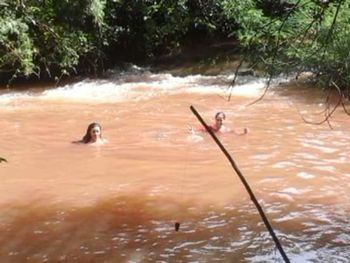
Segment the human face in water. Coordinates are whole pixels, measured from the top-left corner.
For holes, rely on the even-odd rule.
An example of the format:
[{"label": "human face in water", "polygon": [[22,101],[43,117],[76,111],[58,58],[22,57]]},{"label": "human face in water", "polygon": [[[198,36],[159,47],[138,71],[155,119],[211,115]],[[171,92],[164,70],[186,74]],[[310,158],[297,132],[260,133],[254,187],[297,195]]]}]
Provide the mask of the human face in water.
[{"label": "human face in water", "polygon": [[100,127],[96,126],[94,127],[90,130],[91,142],[95,142],[99,139],[101,138],[101,131]]},{"label": "human face in water", "polygon": [[217,129],[220,129],[221,128],[223,124],[223,120],[222,115],[221,117],[220,115],[216,117],[215,120],[215,125]]}]

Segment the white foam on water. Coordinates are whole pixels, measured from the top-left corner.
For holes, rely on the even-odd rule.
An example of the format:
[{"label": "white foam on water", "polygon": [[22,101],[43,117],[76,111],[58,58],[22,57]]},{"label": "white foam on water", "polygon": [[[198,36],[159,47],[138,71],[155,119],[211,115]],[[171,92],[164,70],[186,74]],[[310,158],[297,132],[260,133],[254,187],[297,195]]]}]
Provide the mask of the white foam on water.
[{"label": "white foam on water", "polygon": [[279,198],[284,199],[290,202],[294,202],[295,201],[293,197],[291,195],[283,193],[272,193],[269,195],[274,196],[275,196]]},{"label": "white foam on water", "polygon": [[194,134],[191,134],[186,137],[186,141],[195,143],[203,141],[204,139],[202,136]]},{"label": "white foam on water", "polygon": [[233,87],[232,88],[227,85],[215,85],[205,86],[196,84],[191,87],[187,88],[185,91],[189,93],[219,93],[223,96],[233,96],[254,97],[259,96],[263,91],[265,84],[263,81],[259,81],[257,80],[245,84],[237,85]]},{"label": "white foam on water", "polygon": [[282,168],[293,167],[297,166],[294,162],[288,161],[279,161],[281,162],[277,162],[271,167],[276,168]]},{"label": "white foam on water", "polygon": [[280,191],[271,193],[271,194],[269,195],[274,196],[287,200],[291,202],[294,202],[295,200],[294,196],[300,195],[306,193],[310,191],[310,189],[298,189],[294,187],[289,187],[285,188]]},{"label": "white foam on water", "polygon": [[320,166],[315,166],[312,168],[319,170],[329,172],[335,172],[336,170],[337,169],[333,166],[325,165],[318,165]]},{"label": "white foam on water", "polygon": [[283,178],[281,177],[272,177],[270,178],[265,178],[259,181],[259,183],[274,183],[278,181],[283,181]]},{"label": "white foam on water", "polygon": [[252,156],[251,158],[250,156],[251,159],[256,160],[267,160],[275,156],[275,153],[273,152],[271,153],[257,154]]},{"label": "white foam on water", "polygon": [[296,220],[302,216],[303,215],[299,212],[291,212],[289,213],[284,215],[278,218],[275,218],[274,221],[275,222],[279,223],[284,222],[290,221],[292,220]]},{"label": "white foam on water", "polygon": [[299,152],[301,153],[296,153],[295,155],[300,157],[304,159],[308,159],[312,160],[319,159],[319,157],[313,154],[305,152]]},{"label": "white foam on water", "polygon": [[37,98],[38,95],[34,93],[26,91],[24,92],[15,92],[11,91],[8,93],[6,93],[2,95],[0,95],[0,105],[3,106],[7,106],[9,105],[14,106],[14,107],[23,105],[22,101],[29,101],[34,99]]},{"label": "white foam on water", "polygon": [[125,99],[128,95],[130,91],[130,85],[118,85],[110,81],[99,81],[85,80],[74,84],[71,84],[58,88],[44,91],[39,98],[43,99],[54,100],[75,101],[80,102],[84,101],[89,102],[117,102]]},{"label": "white foam on water", "polygon": [[300,194],[307,192],[308,191],[304,189],[302,190],[298,189],[294,187],[289,187],[287,188],[286,188],[280,191],[280,193],[291,194],[295,194],[293,195]]},{"label": "white foam on water", "polygon": [[211,76],[199,75],[177,76],[167,73],[152,73],[148,71],[137,70],[136,72],[125,72],[112,75],[107,79],[87,79],[71,84],[56,88],[48,89],[44,91],[26,92],[6,92],[0,96],[0,105],[10,105],[22,100],[35,100],[65,101],[81,103],[112,103],[131,100],[133,101],[146,100],[158,95],[184,93],[201,93],[206,94],[210,93],[219,94],[223,96],[250,96],[255,97],[260,95],[263,91],[266,80],[262,78],[256,78],[251,76],[241,77],[237,85],[229,87],[235,75],[219,75]]},{"label": "white foam on water", "polygon": [[315,175],[305,172],[300,172],[296,175],[299,177],[305,179],[311,179],[315,178]]},{"label": "white foam on water", "polygon": [[302,146],[308,148],[306,147],[311,148],[317,150],[318,150],[323,153],[334,153],[338,151],[337,149],[331,147],[327,147],[323,146],[314,145],[308,142],[301,142],[301,144]]}]

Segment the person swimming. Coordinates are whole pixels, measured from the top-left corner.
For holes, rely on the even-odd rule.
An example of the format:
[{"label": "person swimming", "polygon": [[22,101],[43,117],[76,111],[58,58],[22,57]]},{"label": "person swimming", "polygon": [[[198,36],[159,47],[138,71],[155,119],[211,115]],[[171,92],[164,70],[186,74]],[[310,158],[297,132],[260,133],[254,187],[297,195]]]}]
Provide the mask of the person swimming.
[{"label": "person swimming", "polygon": [[95,122],[90,124],[89,125],[86,132],[86,133],[83,138],[79,141],[75,141],[74,143],[94,144],[103,144],[107,141],[102,137],[102,128],[100,124]]},{"label": "person swimming", "polygon": [[214,124],[210,125],[209,127],[213,132],[218,133],[216,132],[224,133],[228,133],[232,132],[238,135],[244,135],[248,133],[248,129],[246,128],[243,129],[243,132],[238,132],[235,130],[228,128],[227,127],[223,125],[223,123],[226,118],[226,116],[224,112],[217,112],[214,119],[216,119],[215,120]]},{"label": "person swimming", "polygon": [[[226,118],[226,116],[224,112],[217,112],[215,115],[214,120],[216,121],[211,125],[209,125],[209,128],[215,133],[234,133],[237,135],[244,135],[248,133],[248,129],[246,128],[243,129],[243,132],[237,132],[236,130],[225,127],[223,123]],[[207,130],[203,127],[202,126],[199,130],[203,132],[207,132]],[[191,133],[195,133],[195,131],[190,125],[190,131]]]},{"label": "person swimming", "polygon": [[221,112],[217,112],[219,113],[216,113],[215,118],[214,117],[215,121],[214,124],[210,125],[209,128],[214,132],[226,132],[230,131],[223,125],[223,121],[224,121],[226,117],[225,113]]}]

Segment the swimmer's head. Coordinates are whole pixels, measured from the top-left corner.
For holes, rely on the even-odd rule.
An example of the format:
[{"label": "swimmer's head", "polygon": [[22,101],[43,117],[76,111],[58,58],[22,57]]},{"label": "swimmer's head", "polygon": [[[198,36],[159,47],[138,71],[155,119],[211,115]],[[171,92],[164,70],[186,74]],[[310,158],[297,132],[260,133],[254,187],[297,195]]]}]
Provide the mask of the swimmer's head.
[{"label": "swimmer's head", "polygon": [[102,138],[102,133],[101,135],[102,129],[102,128],[100,124],[98,123],[90,123],[88,127],[85,135],[82,140],[84,143],[88,143],[95,142],[98,138]]},{"label": "swimmer's head", "polygon": [[215,119],[215,123],[217,127],[221,127],[223,123],[223,120],[225,120],[225,116],[224,112],[218,112],[217,114],[216,112]]},{"label": "swimmer's head", "polygon": [[215,119],[220,119],[225,120],[225,113],[223,112],[218,112],[217,114],[216,112]]}]

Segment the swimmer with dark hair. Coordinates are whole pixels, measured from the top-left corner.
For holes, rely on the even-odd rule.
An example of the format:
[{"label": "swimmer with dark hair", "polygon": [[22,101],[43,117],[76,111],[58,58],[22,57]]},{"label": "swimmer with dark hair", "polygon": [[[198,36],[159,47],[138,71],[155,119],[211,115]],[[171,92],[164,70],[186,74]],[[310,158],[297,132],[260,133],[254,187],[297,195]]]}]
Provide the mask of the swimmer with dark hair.
[{"label": "swimmer with dark hair", "polygon": [[107,141],[102,137],[102,128],[100,124],[95,122],[90,124],[89,125],[86,132],[86,133],[82,139],[83,140],[77,141],[73,142],[75,143],[92,144],[103,144]]}]

